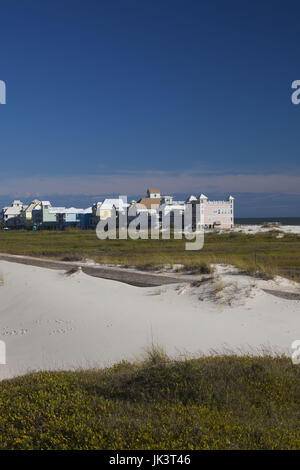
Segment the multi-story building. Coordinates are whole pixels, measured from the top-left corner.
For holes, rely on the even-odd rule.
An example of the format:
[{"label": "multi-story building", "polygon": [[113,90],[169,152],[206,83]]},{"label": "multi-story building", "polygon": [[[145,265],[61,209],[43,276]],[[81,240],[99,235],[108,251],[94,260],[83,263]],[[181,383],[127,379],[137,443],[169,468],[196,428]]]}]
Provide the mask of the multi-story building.
[{"label": "multi-story building", "polygon": [[101,220],[105,220],[110,218],[111,216],[112,218],[113,213],[126,212],[129,205],[128,203],[121,198],[115,198],[111,199],[105,199],[99,208],[99,215]]},{"label": "multi-story building", "polygon": [[22,223],[20,215],[23,209],[27,207],[19,200],[14,200],[11,205],[12,206],[2,208],[2,217],[3,221],[7,227],[12,228],[20,228],[22,225]]},{"label": "multi-story building", "polygon": [[40,210],[41,208],[41,201],[37,200],[33,200],[33,201],[28,204],[29,205],[24,206],[20,214],[20,223],[22,227],[28,229],[33,227],[33,223],[32,216],[33,210]]},{"label": "multi-story building", "polygon": [[51,229],[55,229],[57,220],[56,214],[66,209],[62,207],[53,207],[49,201],[41,201],[40,207],[36,207],[36,208],[32,210],[32,221],[34,226],[42,228]]},{"label": "multi-story building", "polygon": [[80,209],[71,207],[73,208],[54,208],[54,212],[56,215],[56,229],[63,230],[69,227],[86,229],[91,226],[92,212],[92,207],[85,209]]},{"label": "multi-story building", "polygon": [[212,229],[215,228],[232,228],[234,224],[234,199],[231,195],[225,200],[219,200],[221,201],[213,200],[210,201],[203,193],[197,198],[187,202],[187,203],[192,205],[193,223],[194,227],[196,224],[196,211],[198,211],[198,219],[203,229],[204,228]]}]

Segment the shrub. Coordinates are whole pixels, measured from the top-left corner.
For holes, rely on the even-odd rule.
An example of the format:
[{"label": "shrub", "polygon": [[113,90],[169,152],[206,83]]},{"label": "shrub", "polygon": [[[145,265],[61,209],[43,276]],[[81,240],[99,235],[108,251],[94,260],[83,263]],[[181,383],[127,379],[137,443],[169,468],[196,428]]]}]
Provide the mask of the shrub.
[{"label": "shrub", "polygon": [[122,362],[110,368],[101,370],[83,370],[75,372],[40,372],[0,382],[0,449],[205,449],[300,449],[300,431],[299,427],[300,409],[300,369],[285,357],[219,356],[180,360],[171,360],[162,349],[156,346],[149,351],[144,361],[134,363]]}]

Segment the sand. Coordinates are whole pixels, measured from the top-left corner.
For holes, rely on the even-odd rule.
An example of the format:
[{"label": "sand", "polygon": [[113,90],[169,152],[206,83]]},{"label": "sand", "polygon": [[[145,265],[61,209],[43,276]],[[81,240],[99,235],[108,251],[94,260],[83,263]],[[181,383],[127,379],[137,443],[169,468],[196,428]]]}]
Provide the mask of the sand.
[{"label": "sand", "polygon": [[170,355],[209,353],[212,349],[221,351],[227,348],[242,353],[259,350],[263,347],[290,354],[291,343],[300,337],[300,301],[281,298],[268,293],[263,289],[300,293],[299,284],[279,278],[274,281],[263,281],[239,274],[235,268],[216,265],[214,279],[190,285],[179,280],[178,284],[147,288],[135,287],[114,281],[91,277],[81,272],[66,277],[65,272],[1,261],[0,262],[0,316],[0,339],[6,343],[7,355],[7,365],[0,365],[0,379],[23,374],[35,370],[53,370],[108,366],[119,361],[140,358],[152,342],[163,346]]},{"label": "sand", "polygon": [[[240,232],[253,234],[261,232],[267,232],[275,230],[279,231],[279,235],[284,235],[286,233],[296,234],[300,234],[300,225],[272,225],[268,226],[256,225],[235,225],[232,229],[228,230],[229,229],[225,230],[226,232],[230,231],[231,232]],[[224,231],[224,230],[220,230],[219,233],[223,233]],[[283,234],[280,234],[280,232],[283,232]]]}]

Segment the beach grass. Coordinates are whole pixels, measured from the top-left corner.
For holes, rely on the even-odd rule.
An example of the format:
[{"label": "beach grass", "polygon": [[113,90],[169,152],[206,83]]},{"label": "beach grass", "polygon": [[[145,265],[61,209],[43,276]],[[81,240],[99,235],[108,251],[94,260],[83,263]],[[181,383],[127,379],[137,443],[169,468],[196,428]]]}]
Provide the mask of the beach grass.
[{"label": "beach grass", "polygon": [[288,277],[296,279],[300,279],[300,235],[294,234],[287,234],[279,240],[277,230],[263,233],[247,234],[237,232],[219,233],[209,233],[205,235],[204,249],[197,251],[185,251],[185,240],[150,240],[119,240],[98,240],[94,231],[90,230],[85,231],[75,230],[66,232],[53,231],[4,231],[0,232],[0,252],[5,253],[43,257],[69,261],[80,261],[87,258],[92,259],[99,263],[138,267],[142,269],[150,270],[162,268],[166,265],[182,264],[185,270],[198,271],[209,270],[209,266],[213,263],[233,264],[248,274],[261,273],[265,278],[270,278],[277,274],[282,274]]},{"label": "beach grass", "polygon": [[7,449],[227,449],[300,449],[300,368],[285,357],[213,356],[196,359],[170,360],[164,351],[155,348],[142,361],[133,363],[123,362],[110,368],[101,370],[83,370],[75,372],[40,372],[0,382],[0,449]]}]

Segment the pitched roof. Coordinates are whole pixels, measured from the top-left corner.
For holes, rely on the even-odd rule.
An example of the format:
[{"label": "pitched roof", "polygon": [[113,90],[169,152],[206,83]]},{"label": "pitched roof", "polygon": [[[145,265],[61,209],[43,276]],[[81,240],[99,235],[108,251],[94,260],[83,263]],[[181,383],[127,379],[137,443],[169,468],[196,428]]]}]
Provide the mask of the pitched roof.
[{"label": "pitched roof", "polygon": [[[155,208],[160,205],[161,198],[141,198],[138,202],[137,204],[145,206],[148,209],[154,208],[150,206],[155,206]],[[139,206],[137,205],[137,207],[141,207]]]},{"label": "pitched roof", "polygon": [[19,215],[21,211],[21,207],[17,206],[11,206],[6,209],[4,214],[7,215]]},{"label": "pitched roof", "polygon": [[124,202],[121,198],[116,198],[114,199],[105,199],[100,208],[102,210],[110,210],[114,207],[119,210],[128,207],[128,204]]},{"label": "pitched roof", "polygon": [[23,206],[23,210],[26,210],[28,212],[32,211],[34,209],[39,205],[41,205],[41,201],[37,200],[33,200],[29,205],[25,207],[26,206]]},{"label": "pitched roof", "polygon": [[193,195],[192,195],[185,201],[187,202],[191,202],[197,200],[197,198]]},{"label": "pitched roof", "polygon": [[160,190],[159,189],[155,189],[151,188],[146,190],[148,191],[146,192],[153,193],[160,193]]}]

